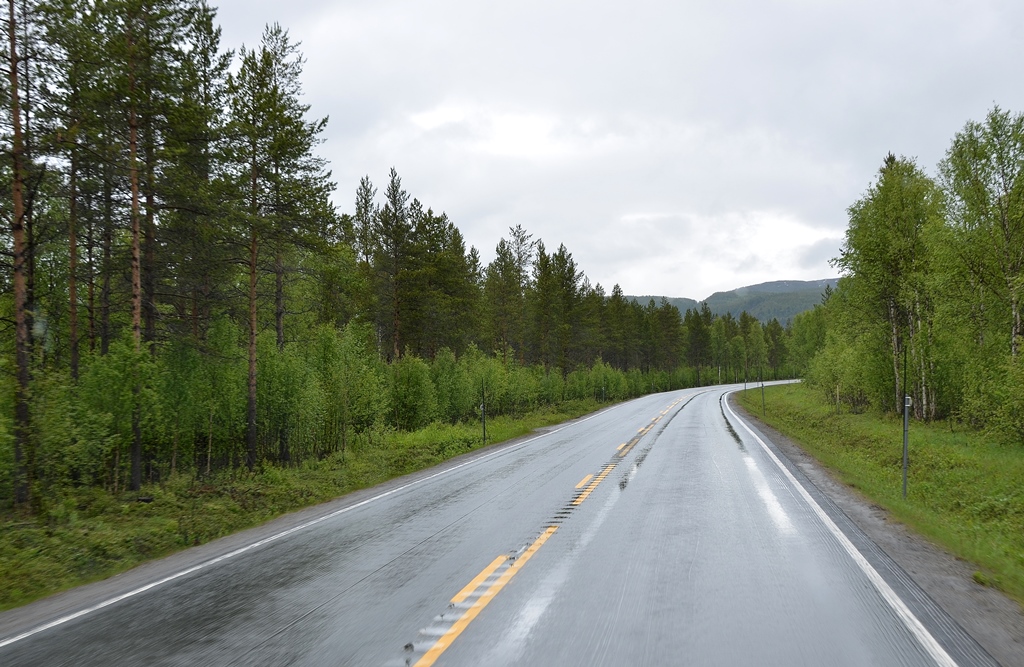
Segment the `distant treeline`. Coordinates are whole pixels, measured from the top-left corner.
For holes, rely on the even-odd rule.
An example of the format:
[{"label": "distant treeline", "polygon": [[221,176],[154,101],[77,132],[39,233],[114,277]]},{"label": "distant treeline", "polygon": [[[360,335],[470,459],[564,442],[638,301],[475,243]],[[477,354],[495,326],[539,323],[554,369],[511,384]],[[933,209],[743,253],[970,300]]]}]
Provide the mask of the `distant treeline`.
[{"label": "distant treeline", "polygon": [[330,456],[391,429],[415,429],[436,420],[479,419],[482,404],[490,414],[515,414],[570,399],[618,400],[654,391],[727,380],[793,374],[803,358],[777,320],[762,324],[749,315],[714,317],[706,306],[683,313],[667,302],[638,304],[591,284],[564,245],[552,250],[518,226],[497,244],[495,259],[485,267],[450,219],[409,196],[393,168],[381,197],[368,177],[358,184],[352,214],[339,214],[329,202],[335,186],[316,149],[327,120],[310,117],[299,82],[304,59],[284,29],[270,25],[258,47],[223,51],[213,9],[198,0],[12,0],[2,134],[6,262],[0,301],[3,323],[0,411],[0,506],[29,506],[69,485],[133,490],[175,474],[203,476],[224,468],[284,465]]},{"label": "distant treeline", "polygon": [[1014,443],[1024,441],[1024,364],[1021,360],[1022,340],[1021,296],[1024,291],[1024,116],[993,108],[982,122],[970,121],[955,136],[932,179],[910,159],[887,155],[870,189],[849,208],[849,224],[843,249],[835,264],[845,274],[825,304],[804,316],[803,330],[817,331],[819,351],[810,365],[810,379],[839,407],[897,412],[903,409],[903,395],[912,397],[914,416],[928,420],[951,418],[998,432]]}]

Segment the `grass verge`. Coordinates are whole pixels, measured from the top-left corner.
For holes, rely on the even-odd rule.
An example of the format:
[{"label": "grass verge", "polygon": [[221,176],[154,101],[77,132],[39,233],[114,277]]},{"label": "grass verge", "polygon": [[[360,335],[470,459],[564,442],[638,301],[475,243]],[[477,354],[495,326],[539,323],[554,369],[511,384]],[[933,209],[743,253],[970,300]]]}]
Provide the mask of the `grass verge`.
[{"label": "grass verge", "polygon": [[[893,517],[954,554],[979,566],[974,580],[999,589],[1024,603],[1024,447],[1003,443],[950,422],[928,424],[910,423],[908,489],[907,499],[902,499],[902,418],[872,414],[836,414],[834,404],[827,405],[815,390],[801,383],[765,388],[766,423],[788,436],[845,482],[888,511]],[[762,415],[760,390],[738,393],[738,402],[754,415]]]},{"label": "grass verge", "polygon": [[[40,514],[0,514],[0,612],[75,586],[113,576],[143,562],[259,524],[287,512],[329,500],[428,467],[482,446],[480,424],[434,424],[414,432],[389,432],[330,457],[291,468],[264,466],[252,472],[242,469],[201,478],[191,475],[178,475],[161,484],[144,487],[141,493],[116,495],[97,488],[66,489],[45,499]],[[596,401],[575,401],[527,414],[521,418],[499,417],[488,419],[488,443],[500,442],[592,412],[601,406]]]}]

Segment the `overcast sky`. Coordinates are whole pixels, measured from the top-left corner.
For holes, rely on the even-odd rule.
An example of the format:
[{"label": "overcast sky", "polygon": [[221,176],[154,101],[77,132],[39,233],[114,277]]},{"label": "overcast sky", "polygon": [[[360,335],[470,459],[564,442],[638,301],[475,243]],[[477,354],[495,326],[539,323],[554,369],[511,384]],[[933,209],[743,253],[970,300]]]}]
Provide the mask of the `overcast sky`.
[{"label": "overcast sky", "polygon": [[303,83],[312,115],[331,117],[320,153],[329,160],[338,186],[334,201],[342,212],[351,212],[358,179],[367,174],[383,194],[390,166],[396,168],[408,193],[436,211],[445,211],[487,263],[509,226],[520,224],[553,250],[563,242],[593,283],[620,284],[626,293],[706,298],[713,292],[771,280],[825,278],[836,274],[827,261],[837,254],[846,225],[846,208],[864,193],[887,152],[914,158],[931,175],[954,135],[970,119],[981,120],[993,105],[1024,112],[1024,4],[1018,0],[827,2],[823,0],[670,1],[306,0],[209,0],[218,7],[224,47],[257,46],[265,23],[278,21],[300,45],[307,60]]}]

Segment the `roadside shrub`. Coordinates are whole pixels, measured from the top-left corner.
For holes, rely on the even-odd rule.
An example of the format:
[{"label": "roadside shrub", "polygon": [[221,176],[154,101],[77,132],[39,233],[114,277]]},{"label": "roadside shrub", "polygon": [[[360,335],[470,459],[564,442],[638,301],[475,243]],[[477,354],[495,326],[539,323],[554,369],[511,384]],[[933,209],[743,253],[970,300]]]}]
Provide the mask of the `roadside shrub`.
[{"label": "roadside shrub", "polygon": [[437,401],[435,391],[430,375],[430,367],[422,360],[410,352],[391,364],[391,402],[395,427],[404,430],[414,430],[430,423],[437,415]]},{"label": "roadside shrub", "polygon": [[473,399],[469,376],[464,366],[459,364],[453,352],[447,348],[442,348],[436,356],[431,365],[431,376],[436,393],[438,417],[446,422],[454,424],[470,415],[472,411]]}]

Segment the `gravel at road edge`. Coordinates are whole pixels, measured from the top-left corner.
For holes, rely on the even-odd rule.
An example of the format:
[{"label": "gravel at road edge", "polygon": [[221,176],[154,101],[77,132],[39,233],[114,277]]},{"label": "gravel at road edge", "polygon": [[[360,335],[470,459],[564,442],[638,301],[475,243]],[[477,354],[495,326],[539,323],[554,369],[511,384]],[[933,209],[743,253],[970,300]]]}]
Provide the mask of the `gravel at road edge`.
[{"label": "gravel at road edge", "polygon": [[756,424],[817,487],[828,496],[883,550],[907,572],[919,586],[971,635],[989,654],[1006,667],[1024,666],[1024,611],[1018,603],[996,590],[979,584],[972,579],[977,567],[948,553],[889,517],[888,512],[867,500],[851,487],[835,479],[829,471],[789,438],[765,423],[730,399],[731,406],[745,418]]}]

